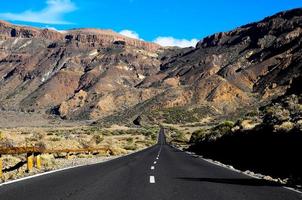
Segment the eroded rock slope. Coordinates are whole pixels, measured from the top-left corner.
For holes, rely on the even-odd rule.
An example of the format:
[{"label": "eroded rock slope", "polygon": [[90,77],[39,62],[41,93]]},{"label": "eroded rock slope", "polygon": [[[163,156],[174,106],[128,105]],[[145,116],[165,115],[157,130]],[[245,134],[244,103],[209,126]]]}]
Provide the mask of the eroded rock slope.
[{"label": "eroded rock slope", "polygon": [[4,22],[0,22],[0,108],[6,110],[54,113],[68,119],[107,119],[121,121],[128,120],[155,110],[179,108],[202,110],[205,115],[222,114],[234,112],[240,108],[248,108],[282,95],[291,84],[293,79],[301,73],[302,8],[275,14],[259,22],[246,25],[229,32],[215,34],[205,38],[198,43],[196,47],[182,49],[176,48],[163,48],[158,45],[125,37],[109,30],[83,29],[70,30],[62,33],[51,30],[17,26]]}]

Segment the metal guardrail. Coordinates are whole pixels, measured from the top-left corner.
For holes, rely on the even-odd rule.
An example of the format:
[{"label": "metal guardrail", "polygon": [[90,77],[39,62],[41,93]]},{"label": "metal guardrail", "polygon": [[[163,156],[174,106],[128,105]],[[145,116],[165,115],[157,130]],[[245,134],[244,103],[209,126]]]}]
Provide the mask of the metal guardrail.
[{"label": "metal guardrail", "polygon": [[11,147],[9,148],[0,148],[0,154],[5,155],[19,154],[32,153],[71,153],[69,152],[75,153],[94,152],[100,152],[106,150],[110,150],[110,148],[109,147],[93,148],[74,149],[47,149],[39,147]]},{"label": "metal guardrail", "polygon": [[93,148],[73,149],[47,149],[39,147],[17,147],[1,148],[0,146],[0,179],[2,178],[3,174],[3,166],[2,155],[11,155],[22,154],[26,154],[27,171],[29,172],[32,171],[33,167],[37,167],[35,168],[40,169],[42,168],[41,155],[41,154],[45,154],[66,153],[66,158],[68,159],[71,153],[98,153],[106,151],[111,151],[109,147]]}]

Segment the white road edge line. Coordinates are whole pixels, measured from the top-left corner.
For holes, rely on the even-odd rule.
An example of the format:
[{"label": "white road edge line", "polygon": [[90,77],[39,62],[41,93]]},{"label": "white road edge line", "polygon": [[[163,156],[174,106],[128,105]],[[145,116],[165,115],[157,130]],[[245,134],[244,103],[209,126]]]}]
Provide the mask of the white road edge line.
[{"label": "white road edge line", "polygon": [[15,180],[11,180],[3,183],[0,183],[0,187],[14,183],[19,182],[33,178],[35,178],[41,176],[58,172],[81,167],[94,165],[108,162],[122,157],[126,157],[139,152],[146,150],[146,149],[154,147],[154,146],[146,148],[145,148],[135,152],[133,152],[129,154],[122,156],[117,157],[112,159],[107,160],[98,162],[91,164],[85,164],[74,166],[58,169],[45,172],[44,172],[29,176],[20,178]]},{"label": "white road edge line", "polygon": [[154,165],[155,164],[158,162],[154,161]]},{"label": "white road edge line", "polygon": [[[262,179],[261,178],[247,174],[244,173],[239,170],[233,169],[231,169],[227,167],[220,165],[212,161],[206,159],[199,156],[199,158],[207,162],[215,165],[229,170],[232,171],[243,174],[250,177],[258,179]],[[302,194],[302,192],[293,188],[285,186],[282,186],[282,188],[289,190],[293,192],[295,192],[299,194]],[[179,149],[173,146],[170,146],[173,148],[183,152],[191,156],[193,155],[185,151]]]},{"label": "white road edge line", "polygon": [[302,192],[293,188],[287,187],[288,186],[283,186],[283,188],[284,188],[291,191],[301,194],[302,194]]},{"label": "white road edge line", "polygon": [[150,176],[150,181],[149,179],[150,183],[155,183],[155,177],[154,176]]},{"label": "white road edge line", "polygon": [[154,170],[156,168],[153,166],[151,166],[151,170]]}]

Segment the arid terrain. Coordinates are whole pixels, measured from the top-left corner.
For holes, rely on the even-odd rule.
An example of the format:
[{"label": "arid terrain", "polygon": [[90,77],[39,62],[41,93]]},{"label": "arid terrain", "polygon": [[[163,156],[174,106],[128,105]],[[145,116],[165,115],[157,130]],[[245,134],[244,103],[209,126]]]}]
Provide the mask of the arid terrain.
[{"label": "arid terrain", "polygon": [[44,113],[56,115],[64,119],[85,120],[98,120],[102,123],[126,123],[145,113],[152,121],[154,117],[147,114],[161,110],[156,113],[156,119],[175,108],[182,108],[181,112],[191,112],[197,116],[187,120],[198,122],[202,116],[227,114],[264,103],[283,94],[290,85],[293,78],[298,77],[301,70],[301,8],[274,15],[259,22],[246,25],[229,32],[219,33],[205,38],[198,43],[196,47],[182,49],[178,48],[164,48],[155,44],[125,37],[109,30],[81,29],[66,31],[62,33],[51,30],[17,26],[4,22],[0,22],[0,78],[0,106],[2,110],[9,111]]},{"label": "arid terrain", "polygon": [[[110,150],[98,156],[123,155],[155,144],[160,125],[166,128],[168,142],[235,166],[244,170],[250,169],[280,178],[293,185],[301,185],[301,165],[297,164],[298,151],[301,144],[302,110],[301,96],[302,44],[302,9],[295,9],[276,14],[260,21],[242,26],[232,31],[214,34],[199,41],[196,47],[185,48],[171,47],[163,47],[156,44],[126,37],[110,30],[86,29],[74,29],[61,32],[45,29],[14,25],[0,20],[0,145],[4,148],[20,146],[39,146],[47,149],[101,147],[107,146]],[[18,156],[5,156],[6,179],[17,177],[15,166],[24,161]],[[44,163],[55,163],[55,159],[46,157]],[[76,155],[76,157],[87,157],[87,155]],[[271,170],[272,166],[279,166],[275,170]],[[50,164],[49,169],[54,168],[54,164]]]},{"label": "arid terrain", "polygon": [[[114,126],[111,128],[99,128],[88,126],[81,126],[73,124],[71,127],[32,127],[4,128],[0,129],[0,148],[21,147],[36,147],[48,150],[62,150],[67,149],[74,150],[92,148],[104,148],[104,150],[94,154],[89,154],[86,152],[78,152],[68,154],[68,160],[64,159],[59,159],[67,157],[67,152],[47,154],[47,153],[41,155],[43,169],[29,173],[31,174],[39,172],[48,171],[53,169],[82,164],[88,164],[97,162],[123,155],[152,146],[156,143],[157,134],[159,129],[156,127],[132,128]],[[2,156],[4,172],[3,180],[15,179],[30,174],[26,174],[26,156],[23,154],[18,155],[4,155]],[[88,158],[92,159],[90,162]]]}]

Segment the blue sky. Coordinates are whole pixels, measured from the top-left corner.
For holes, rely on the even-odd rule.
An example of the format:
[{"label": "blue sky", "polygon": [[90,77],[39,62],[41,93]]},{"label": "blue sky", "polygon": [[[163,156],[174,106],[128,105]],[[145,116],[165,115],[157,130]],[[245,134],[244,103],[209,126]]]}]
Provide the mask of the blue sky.
[{"label": "blue sky", "polygon": [[13,0],[2,0],[0,10],[0,19],[9,21],[14,23],[34,26],[54,28],[58,30],[64,30],[74,28],[91,28],[112,29],[123,34],[148,41],[154,41],[164,45],[188,46],[193,45],[199,40],[208,35],[218,32],[227,31],[242,25],[262,19],[277,12],[294,8],[302,7],[302,0],[231,0],[129,0]]}]

